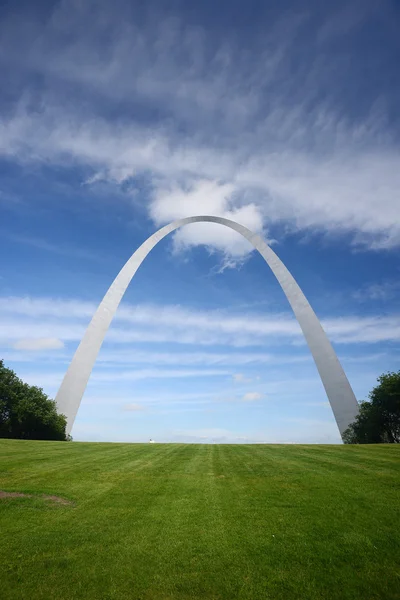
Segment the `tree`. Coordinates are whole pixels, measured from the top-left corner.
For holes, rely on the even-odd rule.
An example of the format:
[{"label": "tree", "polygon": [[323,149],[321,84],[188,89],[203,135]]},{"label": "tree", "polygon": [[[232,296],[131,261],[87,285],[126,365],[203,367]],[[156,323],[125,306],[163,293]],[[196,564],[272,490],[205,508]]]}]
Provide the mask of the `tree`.
[{"label": "tree", "polygon": [[18,378],[14,371],[5,367],[4,362],[0,359],[0,438],[38,439],[45,440],[65,440],[70,439],[66,434],[66,417],[57,413],[56,405],[54,401],[48,398],[41,388],[34,386],[30,386]]},{"label": "tree", "polygon": [[344,433],[343,439],[345,443],[400,443],[400,371],[398,372],[389,372],[380,376],[378,379],[379,384],[369,393],[369,401],[360,402],[360,411],[355,420]]}]

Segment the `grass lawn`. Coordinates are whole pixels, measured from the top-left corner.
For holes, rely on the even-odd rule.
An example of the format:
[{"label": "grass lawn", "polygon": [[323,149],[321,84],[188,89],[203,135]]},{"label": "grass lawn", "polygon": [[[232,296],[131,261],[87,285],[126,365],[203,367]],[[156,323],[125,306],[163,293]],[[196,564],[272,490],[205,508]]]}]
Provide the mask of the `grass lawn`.
[{"label": "grass lawn", "polygon": [[[400,598],[400,446],[169,445],[35,442],[0,439],[0,491],[29,493],[27,497],[0,496],[0,599],[86,599],[95,600],[154,599],[268,599],[387,600]],[[61,497],[72,502],[68,505],[42,495]]]}]

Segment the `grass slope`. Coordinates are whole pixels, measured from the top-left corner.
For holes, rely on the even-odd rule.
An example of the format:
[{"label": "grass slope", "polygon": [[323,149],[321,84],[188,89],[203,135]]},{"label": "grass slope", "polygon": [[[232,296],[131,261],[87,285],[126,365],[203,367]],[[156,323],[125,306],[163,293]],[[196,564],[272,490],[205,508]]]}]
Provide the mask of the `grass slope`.
[{"label": "grass slope", "polygon": [[[0,491],[31,493],[31,497],[0,498],[0,595],[2,599],[93,599],[97,600],[152,599],[268,599],[387,600],[400,598],[400,446],[143,445],[40,442],[0,440]],[[61,496],[72,501],[71,506],[47,501],[41,494]]]}]

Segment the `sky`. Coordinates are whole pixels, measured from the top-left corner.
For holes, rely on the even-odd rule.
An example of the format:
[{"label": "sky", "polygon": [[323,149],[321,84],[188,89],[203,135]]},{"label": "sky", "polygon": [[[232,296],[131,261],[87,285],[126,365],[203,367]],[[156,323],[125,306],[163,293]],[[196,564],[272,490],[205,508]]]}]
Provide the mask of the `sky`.
[{"label": "sky", "polygon": [[[0,3],[0,358],[24,380],[40,387],[53,398],[94,311],[124,263],[150,234],[176,218],[206,214],[228,217],[263,235],[293,274],[324,326],[359,401],[366,399],[381,372],[399,370],[400,344],[400,70],[400,4],[391,0],[303,1],[247,0],[141,2],[76,0]],[[240,235],[217,224],[201,223],[184,227],[160,242],[136,273],[104,341],[71,434],[76,441],[242,443],[341,443],[340,436],[318,373],[287,300],[266,264]]]}]

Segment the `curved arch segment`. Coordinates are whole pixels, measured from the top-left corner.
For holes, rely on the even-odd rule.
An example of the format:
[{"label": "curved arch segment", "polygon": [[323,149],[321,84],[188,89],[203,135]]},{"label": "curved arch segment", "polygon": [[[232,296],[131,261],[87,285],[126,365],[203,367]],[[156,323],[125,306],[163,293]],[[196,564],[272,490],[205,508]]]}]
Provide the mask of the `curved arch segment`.
[{"label": "curved arch segment", "polygon": [[252,232],[244,226],[225,218],[210,216],[196,216],[177,220],[162,228],[148,238],[136,251],[123,267],[111,285],[94,315],[78,347],[56,396],[57,409],[67,417],[67,434],[71,431],[78,409],[103,340],[123,296],[135,273],[148,254],[160,240],[173,231],[187,224],[198,222],[208,222],[217,223],[228,227],[243,235],[262,256],[271,269],[285,294],[300,325],[317,367],[341,435],[358,414],[358,404],[352,389],[341,365],[318,319],[294,278],[276,254],[259,235]]}]

